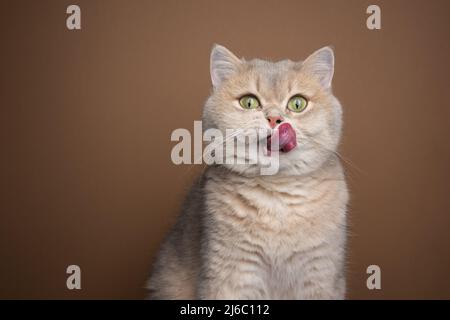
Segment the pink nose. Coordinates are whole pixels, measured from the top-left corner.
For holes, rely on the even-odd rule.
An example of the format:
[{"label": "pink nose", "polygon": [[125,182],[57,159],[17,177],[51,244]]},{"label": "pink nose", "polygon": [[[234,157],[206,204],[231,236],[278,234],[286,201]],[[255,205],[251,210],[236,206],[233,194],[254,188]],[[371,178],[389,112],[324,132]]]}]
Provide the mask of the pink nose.
[{"label": "pink nose", "polygon": [[282,123],[284,119],[280,116],[268,116],[267,119],[271,128],[273,128],[278,124]]}]

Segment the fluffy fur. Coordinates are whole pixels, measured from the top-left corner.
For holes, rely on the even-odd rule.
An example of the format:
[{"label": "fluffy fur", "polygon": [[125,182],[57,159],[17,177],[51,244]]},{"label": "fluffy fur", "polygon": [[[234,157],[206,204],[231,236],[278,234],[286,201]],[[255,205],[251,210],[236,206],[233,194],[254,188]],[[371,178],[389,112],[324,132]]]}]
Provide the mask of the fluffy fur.
[{"label": "fluffy fur", "polygon": [[[261,176],[259,164],[227,164],[208,167],[189,194],[177,222],[163,243],[155,261],[148,285],[151,298],[160,299],[341,299],[345,297],[344,259],[345,255],[347,189],[341,164],[336,156],[336,150],[340,137],[342,121],[341,105],[332,93],[331,85],[334,69],[334,53],[329,47],[318,50],[302,62],[285,61],[274,62],[239,59],[223,46],[214,46],[211,55],[211,77],[214,90],[204,106],[203,123],[205,129],[216,128],[225,133],[225,129],[269,129],[267,116],[282,116],[296,131],[297,147],[289,153],[280,153],[280,169],[276,175]],[[308,99],[308,106],[302,113],[295,113],[285,108],[290,97],[299,93]],[[262,107],[254,110],[243,109],[239,104],[239,97],[249,93],[258,97]]]}]

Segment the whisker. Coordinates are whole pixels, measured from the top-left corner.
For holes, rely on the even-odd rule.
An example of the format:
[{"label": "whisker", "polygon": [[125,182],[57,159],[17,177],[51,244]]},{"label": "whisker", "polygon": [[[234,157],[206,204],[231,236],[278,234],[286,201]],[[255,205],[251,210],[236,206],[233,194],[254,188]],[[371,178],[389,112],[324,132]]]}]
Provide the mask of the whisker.
[{"label": "whisker", "polygon": [[367,175],[367,172],[366,172],[360,168],[349,159],[340,154],[338,151],[330,149],[325,146],[321,143],[316,140],[310,136],[306,135],[308,134],[303,134],[304,138],[312,142],[323,149],[334,154],[341,160],[347,164],[352,168],[359,172],[359,173]]}]

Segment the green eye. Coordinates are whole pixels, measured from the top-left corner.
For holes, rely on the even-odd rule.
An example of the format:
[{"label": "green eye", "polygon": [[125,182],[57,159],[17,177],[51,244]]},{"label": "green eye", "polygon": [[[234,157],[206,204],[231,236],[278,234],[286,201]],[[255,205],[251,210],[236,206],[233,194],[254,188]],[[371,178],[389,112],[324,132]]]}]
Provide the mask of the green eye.
[{"label": "green eye", "polygon": [[300,96],[293,96],[288,102],[287,108],[291,110],[291,111],[299,113],[303,111],[306,107],[308,102],[304,97]]},{"label": "green eye", "polygon": [[260,105],[260,104],[258,100],[255,96],[249,95],[247,95],[240,98],[239,103],[243,108],[248,109],[254,109],[259,107]]}]

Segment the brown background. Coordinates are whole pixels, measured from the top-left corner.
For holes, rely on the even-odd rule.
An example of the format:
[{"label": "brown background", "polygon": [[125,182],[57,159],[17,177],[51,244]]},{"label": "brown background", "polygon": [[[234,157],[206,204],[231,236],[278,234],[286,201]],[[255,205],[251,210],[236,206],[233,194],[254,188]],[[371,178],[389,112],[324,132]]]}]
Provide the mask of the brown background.
[{"label": "brown background", "polygon": [[[146,292],[142,289],[158,244],[173,222],[185,192],[198,170],[199,166],[174,166],[170,159],[172,129],[184,127],[191,130],[194,120],[200,119],[202,105],[210,91],[209,54],[213,42],[224,44],[241,56],[277,59],[288,58],[300,60],[319,47],[332,43],[336,53],[335,92],[345,107],[345,126],[341,152],[352,164],[345,164],[351,189],[348,285],[350,298],[450,298],[450,168],[449,21],[450,1],[374,1],[382,8],[382,31],[371,31],[366,28],[366,8],[372,1],[55,1],[2,1],[0,7],[1,54],[0,137],[0,298],[142,298]],[[75,2],[82,8],[82,31],[68,31],[65,26],[66,6]],[[66,290],[66,267],[71,264],[80,265],[82,270],[82,291]],[[366,267],[377,263],[382,269],[382,291],[369,291],[366,287]]]}]

